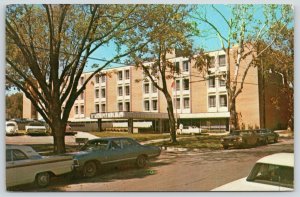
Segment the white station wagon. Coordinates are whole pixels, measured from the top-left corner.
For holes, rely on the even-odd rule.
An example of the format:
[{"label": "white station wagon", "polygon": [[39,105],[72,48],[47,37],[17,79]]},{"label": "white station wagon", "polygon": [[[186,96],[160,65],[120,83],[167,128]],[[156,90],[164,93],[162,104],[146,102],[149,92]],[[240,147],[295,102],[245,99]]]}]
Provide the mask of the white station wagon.
[{"label": "white station wagon", "polygon": [[276,154],[270,155],[262,158],[257,161],[250,173],[248,177],[243,178],[229,183],[214,189],[211,191],[293,191],[294,185],[294,153],[278,153]]}]

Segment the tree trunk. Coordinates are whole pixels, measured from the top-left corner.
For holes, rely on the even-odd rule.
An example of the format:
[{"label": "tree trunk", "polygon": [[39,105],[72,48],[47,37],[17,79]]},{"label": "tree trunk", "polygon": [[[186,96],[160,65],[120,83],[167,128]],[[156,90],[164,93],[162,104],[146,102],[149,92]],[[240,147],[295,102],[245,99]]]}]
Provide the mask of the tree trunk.
[{"label": "tree trunk", "polygon": [[65,145],[65,132],[64,132],[66,127],[66,123],[61,122],[63,121],[60,121],[56,122],[52,129],[53,136],[54,142],[53,152],[57,154],[61,154],[66,152]]},{"label": "tree trunk", "polygon": [[230,118],[229,122],[230,126],[230,130],[234,130],[238,128],[237,112],[236,111],[236,99],[234,98],[235,99],[231,99],[229,107],[230,107],[229,112],[230,110]]},{"label": "tree trunk", "polygon": [[176,137],[176,125],[175,127],[176,122],[174,114],[172,98],[171,97],[168,93],[165,93],[165,95],[167,102],[167,108],[169,120],[170,133],[170,137],[171,143],[175,143],[177,142]]}]

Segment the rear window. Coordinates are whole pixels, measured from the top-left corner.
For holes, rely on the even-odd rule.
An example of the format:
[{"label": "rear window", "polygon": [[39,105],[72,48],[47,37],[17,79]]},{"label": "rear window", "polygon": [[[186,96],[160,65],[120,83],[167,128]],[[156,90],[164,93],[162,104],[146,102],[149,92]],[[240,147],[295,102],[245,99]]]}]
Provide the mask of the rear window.
[{"label": "rear window", "polygon": [[12,123],[8,123],[7,126],[13,126],[11,127],[15,126],[16,126],[16,125]]},{"label": "rear window", "polygon": [[28,126],[46,126],[42,123],[38,122],[32,122],[28,124],[30,125]]}]

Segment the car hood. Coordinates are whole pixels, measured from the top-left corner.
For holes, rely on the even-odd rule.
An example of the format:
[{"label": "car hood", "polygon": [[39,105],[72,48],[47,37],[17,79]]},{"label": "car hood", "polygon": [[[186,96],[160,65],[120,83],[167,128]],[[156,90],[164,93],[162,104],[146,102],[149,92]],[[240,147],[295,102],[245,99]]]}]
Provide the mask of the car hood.
[{"label": "car hood", "polygon": [[223,139],[235,139],[240,137],[242,136],[235,135],[231,135],[229,136],[223,137]]},{"label": "car hood", "polygon": [[247,177],[245,177],[240,179],[226,184],[216,188],[211,191],[293,191],[293,189],[289,188],[272,185],[265,184],[247,181]]},{"label": "car hood", "polygon": [[74,157],[73,158],[77,157],[81,157],[89,154],[91,153],[88,151],[78,151],[76,152],[72,152],[65,155],[69,155]]}]

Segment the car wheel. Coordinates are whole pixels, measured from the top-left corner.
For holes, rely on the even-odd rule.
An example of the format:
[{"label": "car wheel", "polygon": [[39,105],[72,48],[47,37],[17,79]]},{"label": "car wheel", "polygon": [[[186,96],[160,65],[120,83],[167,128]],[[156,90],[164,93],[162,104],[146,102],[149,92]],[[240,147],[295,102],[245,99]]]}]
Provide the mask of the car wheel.
[{"label": "car wheel", "polygon": [[147,160],[146,156],[142,155],[138,156],[138,158],[136,160],[136,164],[138,168],[144,168],[147,164]]},{"label": "car wheel", "polygon": [[278,142],[278,138],[275,138],[274,141],[274,143],[277,143]]},{"label": "car wheel", "polygon": [[95,176],[97,172],[97,166],[95,162],[88,162],[84,165],[83,170],[83,177],[85,177],[90,178]]},{"label": "car wheel", "polygon": [[225,145],[226,146],[223,146],[224,149],[228,149],[229,147]]},{"label": "car wheel", "polygon": [[44,172],[40,173],[36,175],[36,180],[35,178],[36,184],[40,187],[45,187],[49,185],[50,181],[50,176],[49,172]]}]

